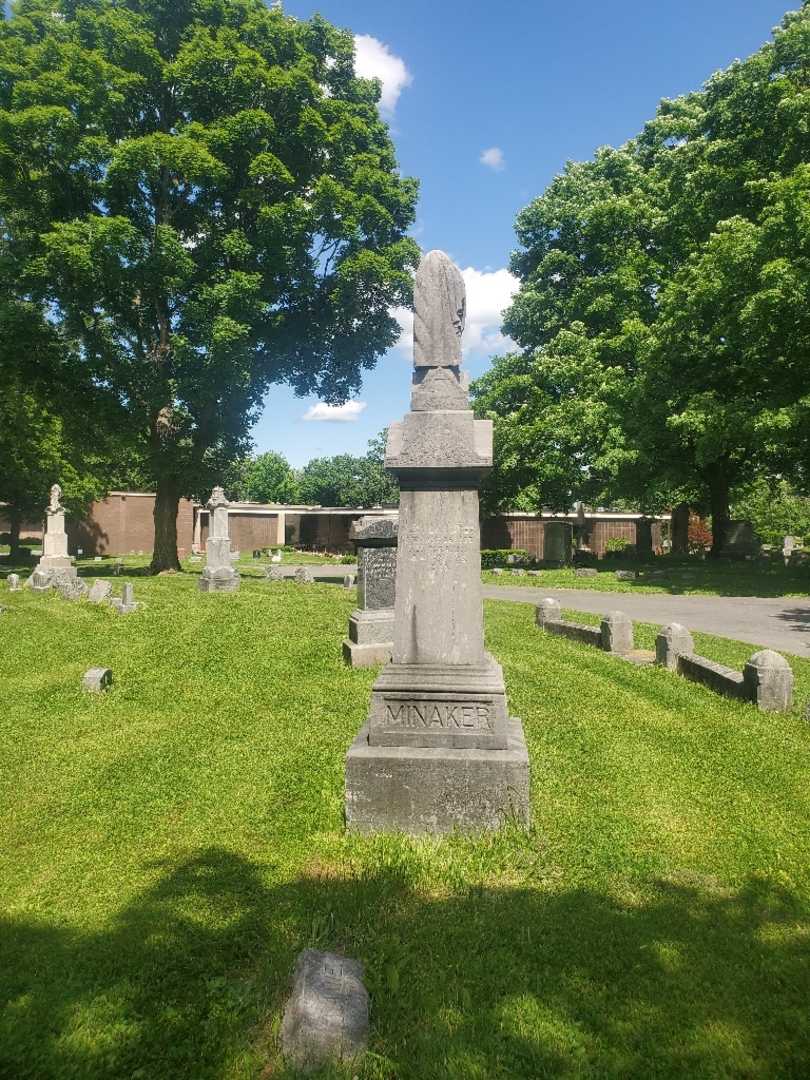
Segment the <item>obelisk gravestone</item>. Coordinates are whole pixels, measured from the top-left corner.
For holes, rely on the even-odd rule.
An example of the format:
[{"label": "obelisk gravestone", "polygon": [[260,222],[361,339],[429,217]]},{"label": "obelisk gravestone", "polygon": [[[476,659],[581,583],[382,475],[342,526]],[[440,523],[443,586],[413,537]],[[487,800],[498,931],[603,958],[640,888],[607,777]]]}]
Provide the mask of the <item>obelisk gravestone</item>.
[{"label": "obelisk gravestone", "polygon": [[484,648],[480,570],[479,483],[492,466],[492,423],[475,418],[469,406],[466,378],[461,370],[461,334],[464,326],[465,294],[462,275],[443,252],[433,251],[422,259],[415,280],[413,405],[402,423],[390,425],[385,465],[399,479],[400,493],[393,656],[374,684],[368,721],[349,751],[346,768],[346,816],[348,828],[359,831],[392,830],[416,833],[499,828],[508,818],[529,823],[529,759],[520,721],[509,718],[502,669]]}]

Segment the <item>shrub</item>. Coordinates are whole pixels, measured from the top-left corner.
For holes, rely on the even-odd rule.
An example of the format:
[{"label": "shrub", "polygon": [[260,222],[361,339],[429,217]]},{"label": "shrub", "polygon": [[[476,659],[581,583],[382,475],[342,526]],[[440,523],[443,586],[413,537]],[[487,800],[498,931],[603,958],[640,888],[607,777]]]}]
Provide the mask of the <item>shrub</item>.
[{"label": "shrub", "polygon": [[514,560],[512,565],[521,566],[532,562],[530,557],[528,551],[521,549],[483,549],[481,552],[481,563],[482,569],[490,569],[494,567],[500,567],[508,565],[507,560],[509,556],[513,556]]},{"label": "shrub", "polygon": [[633,546],[631,542],[627,537],[609,537],[606,542],[605,549],[607,554],[615,554],[620,555],[626,553],[626,549]]}]

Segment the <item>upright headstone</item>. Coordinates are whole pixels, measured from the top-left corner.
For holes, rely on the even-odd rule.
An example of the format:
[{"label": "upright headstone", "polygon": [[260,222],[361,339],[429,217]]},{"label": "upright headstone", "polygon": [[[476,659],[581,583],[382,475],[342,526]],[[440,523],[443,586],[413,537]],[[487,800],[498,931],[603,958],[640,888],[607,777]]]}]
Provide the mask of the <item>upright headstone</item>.
[{"label": "upright headstone", "polygon": [[222,487],[217,486],[213,490],[207,505],[209,512],[209,532],[206,544],[206,565],[203,569],[199,579],[199,589],[204,592],[213,591],[236,591],[240,583],[239,573],[233,569],[228,522],[228,509],[230,504],[226,498]]},{"label": "upright headstone", "polygon": [[46,510],[46,529],[43,539],[43,552],[36,569],[44,574],[49,573],[55,577],[77,579],[77,573],[73,560],[68,554],[68,540],[65,528],[65,511],[61,501],[62,490],[58,484],[54,484],[50,491],[50,500]]},{"label": "upright headstone", "polygon": [[352,523],[349,536],[357,548],[357,570],[358,608],[353,611],[349,619],[348,638],[343,640],[343,654],[345,661],[354,667],[364,667],[384,663],[391,659],[394,633],[394,606],[398,523],[390,517],[366,516]]},{"label": "upright headstone", "polygon": [[466,377],[461,370],[461,338],[465,314],[465,295],[462,275],[443,253],[433,251],[423,258],[416,275],[414,298],[414,388],[411,411],[389,430],[385,465],[399,479],[400,491],[393,657],[374,683],[368,721],[349,750],[346,766],[346,820],[350,830],[425,833],[497,829],[509,819],[529,823],[529,762],[521,723],[509,718],[502,669],[484,648],[480,563],[479,484],[492,467],[492,421],[476,420],[469,406]]},{"label": "upright headstone", "polygon": [[91,602],[99,604],[108,602],[110,598],[112,590],[112,584],[109,580],[101,579],[96,579],[90,589],[88,598]]},{"label": "upright headstone", "polygon": [[11,573],[7,577],[7,583],[10,591],[19,591],[21,587],[19,574]]},{"label": "upright headstone", "polygon": [[544,523],[543,540],[543,561],[559,567],[567,565],[571,562],[572,555],[573,533],[572,527],[568,522],[550,520]]},{"label": "upright headstone", "polygon": [[744,558],[756,556],[760,553],[762,545],[759,537],[749,520],[731,520],[727,522],[725,536],[721,553],[731,558]]},{"label": "upright headstone", "polygon": [[110,599],[111,606],[121,614],[126,614],[134,612],[139,605],[134,601],[134,590],[131,583],[125,582],[122,588],[122,594],[120,598],[114,597]]}]

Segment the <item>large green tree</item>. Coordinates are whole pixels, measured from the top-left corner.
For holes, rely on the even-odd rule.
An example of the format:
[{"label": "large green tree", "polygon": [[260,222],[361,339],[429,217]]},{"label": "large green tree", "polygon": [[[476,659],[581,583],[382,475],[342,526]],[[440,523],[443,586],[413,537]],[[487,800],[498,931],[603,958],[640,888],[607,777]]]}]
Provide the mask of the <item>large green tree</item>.
[{"label": "large green tree", "polygon": [[226,492],[230,497],[240,500],[259,502],[296,503],[300,497],[298,479],[294,470],[284,456],[274,451],[269,451],[254,457],[239,459],[228,472],[225,485]]},{"label": "large green tree", "polygon": [[388,503],[397,503],[399,498],[398,484],[384,468],[384,457],[387,432],[383,431],[380,435],[369,441],[367,455],[357,456],[346,454],[312,459],[300,472],[298,479],[301,500],[306,503],[333,506],[371,507]]},{"label": "large green tree", "polygon": [[496,417],[496,496],[561,506],[574,499],[631,499],[648,511],[686,500],[712,509],[715,554],[720,550],[733,490],[758,474],[780,471],[806,485],[808,474],[808,301],[810,297],[807,100],[810,65],[810,8],[807,3],[786,18],[771,44],[712,78],[702,91],[664,103],[639,137],[618,150],[602,149],[591,162],[571,164],[517,219],[519,246],[511,264],[522,285],[504,324],[522,351],[499,360],[475,388],[478,410]]},{"label": "large green tree", "polygon": [[156,491],[154,570],[177,567],[176,516],[179,497],[210,487],[227,463],[245,451],[250,424],[270,384],[279,381],[332,402],[344,400],[399,332],[390,308],[408,303],[417,246],[404,235],[415,214],[416,183],[399,175],[388,130],[378,117],[379,84],[354,75],[352,36],[317,17],[304,23],[256,0],[18,0],[0,31],[0,192],[4,284],[18,298],[38,305],[72,347],[94,382],[110,389],[124,408]]}]

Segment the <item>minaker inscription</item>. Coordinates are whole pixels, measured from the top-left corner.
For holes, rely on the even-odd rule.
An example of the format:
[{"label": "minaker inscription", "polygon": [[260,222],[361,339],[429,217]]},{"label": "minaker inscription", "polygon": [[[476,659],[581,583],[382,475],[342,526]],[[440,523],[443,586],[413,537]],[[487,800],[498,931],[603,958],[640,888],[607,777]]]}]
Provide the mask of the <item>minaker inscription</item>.
[{"label": "minaker inscription", "polygon": [[416,701],[386,700],[383,725],[387,729],[419,730],[434,729],[492,732],[494,722],[494,712],[490,703],[485,701],[473,701],[455,702],[443,700],[422,700]]}]

